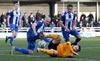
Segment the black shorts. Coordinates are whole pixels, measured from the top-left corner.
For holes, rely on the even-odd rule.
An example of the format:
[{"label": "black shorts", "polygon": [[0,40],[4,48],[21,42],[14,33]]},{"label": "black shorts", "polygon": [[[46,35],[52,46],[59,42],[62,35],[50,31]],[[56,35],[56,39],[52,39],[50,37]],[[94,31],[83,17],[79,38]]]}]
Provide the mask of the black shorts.
[{"label": "black shorts", "polygon": [[48,46],[48,49],[52,49],[57,50],[57,48],[58,44],[53,44],[52,41],[51,41]]},{"label": "black shorts", "polygon": [[[57,48],[58,44],[53,44],[52,41],[51,41],[48,46],[48,49],[52,49],[57,50]],[[52,57],[58,57],[55,55],[48,55]]]}]

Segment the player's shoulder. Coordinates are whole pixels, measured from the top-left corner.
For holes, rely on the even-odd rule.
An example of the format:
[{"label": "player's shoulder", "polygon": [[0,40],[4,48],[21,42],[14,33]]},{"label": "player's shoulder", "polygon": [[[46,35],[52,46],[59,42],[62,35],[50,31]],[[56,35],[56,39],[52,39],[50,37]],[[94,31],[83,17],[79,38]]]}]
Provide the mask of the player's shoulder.
[{"label": "player's shoulder", "polygon": [[66,42],[67,45],[71,45],[71,42],[69,41]]},{"label": "player's shoulder", "polygon": [[35,21],[38,25],[42,25],[43,23],[43,21],[41,20],[37,20]]},{"label": "player's shoulder", "polygon": [[74,14],[76,13],[72,12],[73,15],[76,15]]},{"label": "player's shoulder", "polygon": [[13,10],[9,13],[13,13],[15,11]]},{"label": "player's shoulder", "polygon": [[66,10],[62,15],[63,16],[65,16],[67,14]]}]

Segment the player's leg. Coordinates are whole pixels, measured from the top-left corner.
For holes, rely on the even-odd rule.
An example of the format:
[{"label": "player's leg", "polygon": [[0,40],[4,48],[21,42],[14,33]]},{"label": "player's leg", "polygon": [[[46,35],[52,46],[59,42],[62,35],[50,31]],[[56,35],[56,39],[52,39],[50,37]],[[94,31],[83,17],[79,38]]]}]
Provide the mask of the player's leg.
[{"label": "player's leg", "polygon": [[69,41],[69,33],[65,31],[62,31],[62,32],[64,39],[66,42]]},{"label": "player's leg", "polygon": [[13,44],[13,39],[17,37],[18,30],[18,26],[17,28],[16,26],[12,32],[12,39],[10,39],[9,45],[13,45],[12,42]]},{"label": "player's leg", "polygon": [[57,51],[53,49],[48,50],[50,49],[45,49],[37,48],[38,53],[39,52],[41,52],[51,55],[57,55]]},{"label": "player's leg", "polygon": [[77,45],[77,44],[81,39],[82,38],[78,32],[77,30],[73,30],[75,31],[71,31],[71,34],[75,36],[76,38],[76,40],[71,44]]},{"label": "player's leg", "polygon": [[13,39],[16,38],[17,34],[18,33],[14,30],[13,32],[12,30],[12,36],[9,36],[8,39],[10,39],[9,45],[13,45]]},{"label": "player's leg", "polygon": [[12,36],[10,36],[6,37],[5,43],[6,41],[6,44],[9,38],[10,40],[9,45],[12,45],[13,39],[16,38],[18,30],[18,27],[14,27],[16,26],[11,24],[10,27],[10,28],[12,32]]},{"label": "player's leg", "polygon": [[34,50],[36,43],[35,41],[28,41],[28,49],[21,48],[17,48],[13,46],[11,50],[11,53],[12,55],[14,51],[18,51],[24,54],[32,54]]},{"label": "player's leg", "polygon": [[41,39],[47,42],[51,42],[52,40],[49,38],[45,37],[45,36],[44,32],[42,32],[38,34],[38,39]]},{"label": "player's leg", "polygon": [[50,38],[44,37],[42,39],[47,42],[51,42],[52,40]]},{"label": "player's leg", "polygon": [[24,54],[29,54],[34,52],[31,50],[26,49],[22,48],[17,48],[13,46],[12,45],[11,54],[12,56],[14,52],[14,51],[18,51]]}]

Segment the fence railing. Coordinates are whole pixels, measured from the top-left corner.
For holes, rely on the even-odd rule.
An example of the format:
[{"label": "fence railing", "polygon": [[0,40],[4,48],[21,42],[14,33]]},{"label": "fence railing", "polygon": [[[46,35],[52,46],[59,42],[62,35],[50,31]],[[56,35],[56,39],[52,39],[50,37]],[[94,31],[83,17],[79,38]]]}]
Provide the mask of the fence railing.
[{"label": "fence railing", "polygon": [[[100,32],[100,27],[81,27],[83,28],[76,27],[77,30],[81,32]],[[54,28],[48,27],[46,27],[44,28],[46,32],[61,32],[61,27],[52,27]],[[10,28],[4,28],[6,29],[0,28],[0,32],[10,32],[11,31]],[[27,32],[29,28],[23,27],[19,29],[19,32]]]}]

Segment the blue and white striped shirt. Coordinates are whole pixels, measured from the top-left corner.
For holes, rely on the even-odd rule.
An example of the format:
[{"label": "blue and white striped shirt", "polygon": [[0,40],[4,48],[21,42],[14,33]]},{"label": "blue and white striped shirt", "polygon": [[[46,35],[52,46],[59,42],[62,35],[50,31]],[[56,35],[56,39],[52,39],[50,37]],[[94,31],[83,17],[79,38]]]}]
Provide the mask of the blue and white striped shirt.
[{"label": "blue and white striped shirt", "polygon": [[[61,19],[64,25],[70,30],[72,30],[73,26],[73,22],[75,19],[75,15],[72,11],[70,14],[66,12],[61,16]],[[63,27],[62,30],[65,30]]]},{"label": "blue and white striped shirt", "polygon": [[9,15],[10,17],[10,24],[15,24],[13,25],[18,26],[20,17],[21,16],[21,12],[20,11],[12,10]]}]

